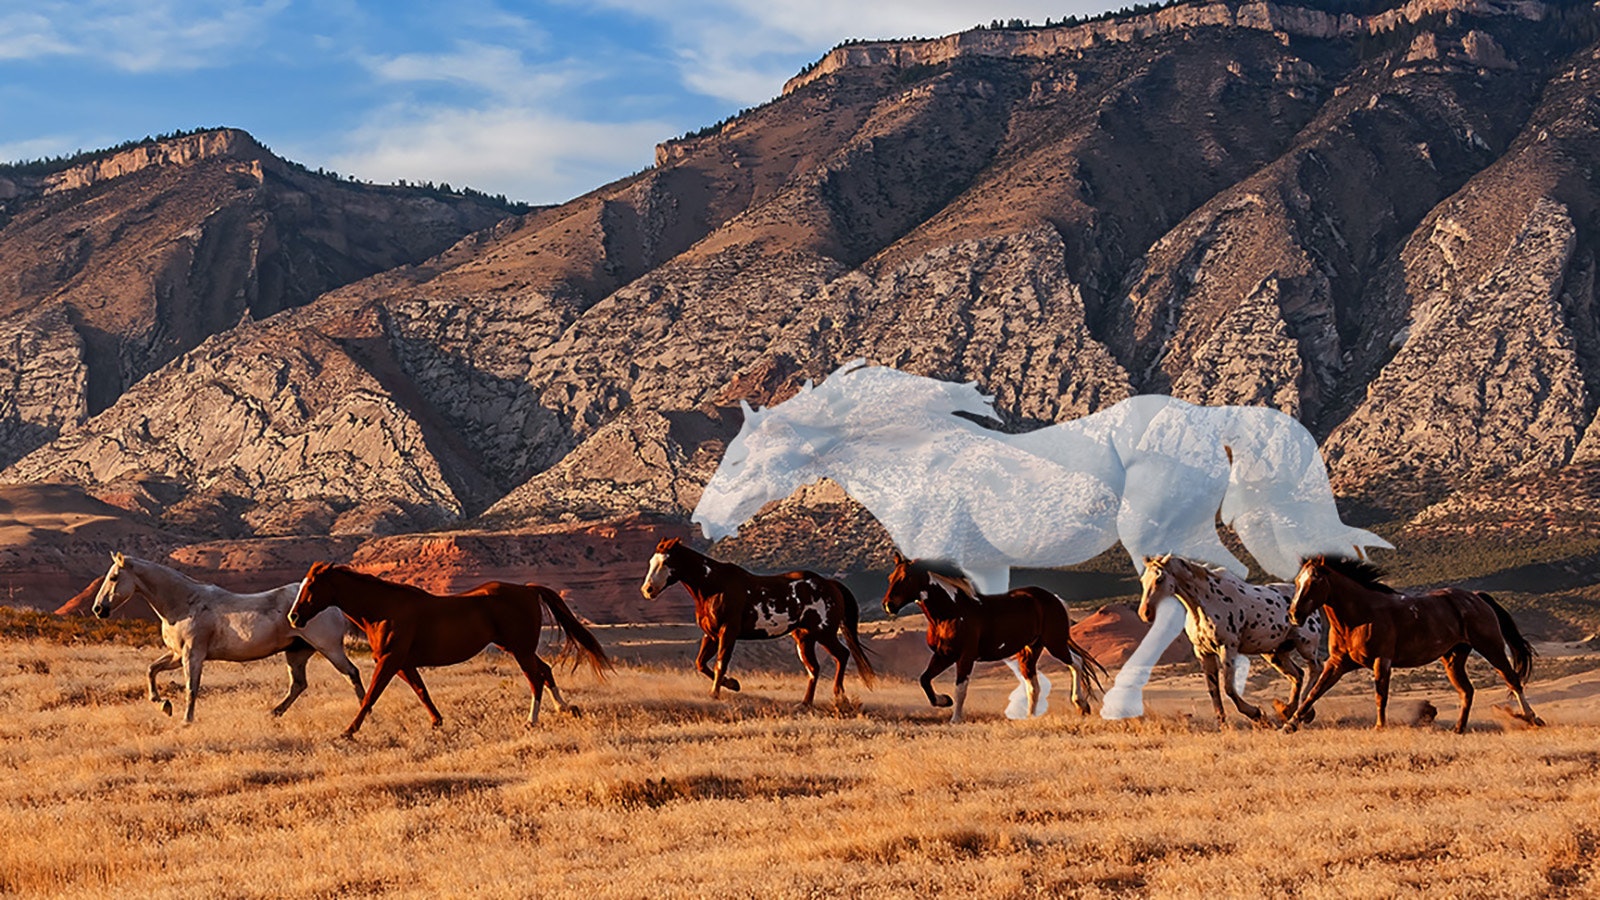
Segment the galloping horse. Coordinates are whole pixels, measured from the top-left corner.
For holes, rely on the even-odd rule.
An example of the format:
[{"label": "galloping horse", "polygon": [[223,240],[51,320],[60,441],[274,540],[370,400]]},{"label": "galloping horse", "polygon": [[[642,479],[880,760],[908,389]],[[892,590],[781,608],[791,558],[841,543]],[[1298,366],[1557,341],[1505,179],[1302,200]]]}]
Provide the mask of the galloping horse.
[{"label": "galloping horse", "polygon": [[437,728],[443,721],[426,690],[418,668],[458,664],[474,656],[492,642],[513,656],[529,681],[533,693],[527,724],[536,726],[545,685],[549,687],[555,704],[577,716],[578,710],[563,701],[550,668],[536,653],[542,627],[541,602],[547,607],[566,640],[558,659],[574,655],[573,665],[586,660],[600,678],[611,665],[594,635],[580,622],[556,591],[536,584],[485,583],[463,593],[437,596],[415,587],[390,582],[343,567],[321,562],[312,565],[286,618],[292,624],[310,620],[337,602],[340,610],[367,633],[376,668],[359,710],[342,737],[352,738],[391,679],[397,674],[413,688]]},{"label": "galloping horse", "polygon": [[[1219,692],[1219,662],[1222,683],[1237,709],[1258,725],[1267,723],[1260,709],[1242,699],[1244,669],[1236,665],[1244,654],[1260,654],[1292,683],[1290,702],[1278,706],[1285,717],[1297,707],[1308,673],[1318,669],[1323,631],[1322,616],[1313,613],[1303,625],[1290,623],[1289,608],[1295,586],[1287,583],[1256,585],[1243,581],[1231,573],[1176,556],[1146,557],[1138,617],[1151,623],[1157,603],[1175,596],[1186,609],[1185,631],[1203,668],[1219,726],[1227,722]],[[1303,671],[1293,658],[1297,653],[1308,666]]]},{"label": "galloping horse", "polygon": [[[928,621],[927,644],[933,654],[919,681],[933,707],[953,707],[951,722],[961,722],[970,674],[975,662],[1015,659],[1027,689],[1027,716],[1035,716],[1039,697],[1037,662],[1044,649],[1070,668],[1073,678],[1072,697],[1081,714],[1089,713],[1088,690],[1100,688],[1099,677],[1106,670],[1070,636],[1070,619],[1062,601],[1055,594],[1038,587],[1021,587],[1002,594],[982,594],[957,567],[932,562],[908,560],[897,553],[883,603],[885,612],[892,616],[911,601],[919,604]],[[953,664],[956,668],[955,699],[933,691],[932,679]]]},{"label": "galloping horse", "polygon": [[[1219,513],[1265,570],[1289,579],[1307,554],[1361,552],[1362,547],[1390,547],[1377,535],[1342,523],[1316,442],[1298,420],[1266,407],[1203,407],[1158,394],[1133,397],[1088,416],[1015,435],[982,426],[978,421],[1000,419],[992,400],[970,383],[956,384],[857,361],[840,366],[823,382],[763,411],[743,405],[744,420],[691,517],[712,541],[732,535],[766,503],[784,499],[803,486],[828,477],[872,513],[903,553],[915,558],[949,560],[985,592],[1004,593],[1013,567],[1057,567],[1087,560],[1120,541],[1137,568],[1144,556],[1169,552],[1221,566],[1242,576],[1248,571],[1223,545],[1215,528]],[[1101,715],[1114,719],[1141,713],[1140,692],[1151,661],[1182,631],[1182,617],[1173,603],[1105,696]]]},{"label": "galloping horse", "polygon": [[1521,707],[1515,716],[1533,725],[1544,725],[1525,699],[1522,685],[1532,672],[1534,652],[1509,615],[1489,594],[1447,587],[1420,594],[1399,593],[1381,581],[1382,573],[1367,563],[1341,558],[1318,556],[1305,560],[1297,576],[1290,617],[1299,624],[1321,607],[1329,627],[1330,655],[1319,678],[1283,727],[1289,732],[1310,718],[1312,705],[1348,671],[1369,667],[1374,674],[1378,728],[1384,727],[1391,667],[1417,667],[1442,658],[1447,676],[1460,695],[1462,707],[1455,728],[1457,734],[1465,731],[1473,694],[1465,664],[1474,649],[1504,678]]},{"label": "galloping horse", "polygon": [[[682,544],[677,537],[659,541],[640,591],[646,599],[653,599],[674,581],[681,582],[695,601],[696,619],[704,633],[694,666],[713,681],[711,697],[719,697],[722,686],[739,692],[739,682],[725,673],[737,639],[769,639],[792,633],[809,678],[802,705],[811,706],[817,681],[816,643],[821,643],[837,661],[833,691],[836,704],[842,699],[845,668],[853,652],[861,679],[870,687],[876,676],[858,638],[859,609],[852,593],[842,583],[805,570],[775,575],[755,575],[736,565],[712,559]],[[714,672],[707,664],[714,650],[717,658]]]},{"label": "galloping horse", "polygon": [[298,582],[260,593],[238,594],[198,581],[157,563],[115,553],[91,608],[95,616],[104,618],[135,596],[143,597],[157,614],[167,652],[148,666],[149,700],[161,704],[164,713],[171,715],[172,703],[160,697],[156,683],[157,673],[183,667],[186,687],[185,722],[193,722],[203,663],[207,660],[253,661],[284,652],[291,679],[289,691],[271,712],[281,716],[307,687],[306,665],[315,652],[321,654],[350,681],[358,698],[364,693],[358,670],[344,652],[345,621],[336,608],[305,620],[303,627],[292,627],[284,617],[300,588]]}]

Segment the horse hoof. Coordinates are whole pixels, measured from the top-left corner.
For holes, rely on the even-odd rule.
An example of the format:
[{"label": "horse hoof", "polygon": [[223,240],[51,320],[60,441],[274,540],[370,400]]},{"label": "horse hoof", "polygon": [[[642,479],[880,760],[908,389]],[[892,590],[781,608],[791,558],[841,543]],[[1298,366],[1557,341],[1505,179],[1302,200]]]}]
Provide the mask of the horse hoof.
[{"label": "horse hoof", "polygon": [[170,700],[162,700],[161,704],[162,713],[170,717],[173,713],[173,706]]},{"label": "horse hoof", "polygon": [[270,711],[271,716],[275,718],[281,718],[284,714],[285,710],[280,708],[275,708]]},{"label": "horse hoof", "polygon": [[1543,719],[1534,713],[1528,720],[1533,725],[1537,727],[1544,727],[1545,723]]},{"label": "horse hoof", "polygon": [[1282,727],[1281,731],[1286,734],[1295,733],[1298,729],[1298,722],[1294,720],[1287,721]]},{"label": "horse hoof", "polygon": [[583,716],[581,709],[576,706],[569,705],[565,711],[573,718],[582,718]]},{"label": "horse hoof", "polygon": [[724,676],[722,683],[722,687],[733,692],[740,692],[740,683],[735,679]]},{"label": "horse hoof", "polygon": [[953,699],[948,695],[938,694],[933,701],[933,705],[938,708],[947,708],[953,705]]}]

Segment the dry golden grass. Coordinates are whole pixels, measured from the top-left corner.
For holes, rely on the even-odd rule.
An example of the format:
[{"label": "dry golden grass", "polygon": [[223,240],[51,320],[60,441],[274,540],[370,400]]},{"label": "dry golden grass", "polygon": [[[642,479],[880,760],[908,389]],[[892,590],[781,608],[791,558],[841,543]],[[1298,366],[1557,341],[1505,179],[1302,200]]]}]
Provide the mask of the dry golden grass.
[{"label": "dry golden grass", "polygon": [[1358,673],[1317,724],[1294,736],[1236,726],[1218,734],[1196,676],[1168,679],[1151,690],[1152,717],[1124,724],[1077,718],[1062,701],[1041,721],[1010,723],[993,714],[1011,683],[1003,672],[985,673],[968,701],[978,720],[952,728],[903,680],[851,694],[860,704],[843,713],[798,711],[799,675],[740,672],[746,691],[714,703],[683,660],[622,668],[607,684],[568,674],[563,684],[587,714],[579,720],[549,713],[537,731],[522,726],[527,690],[510,659],[491,655],[428,675],[447,725],[434,732],[412,694],[396,681],[354,744],[334,740],[356,705],[329,665],[313,662],[311,688],[282,720],[266,715],[286,680],[281,662],[209,665],[195,725],[184,728],[143,700],[141,684],[153,647],[53,643],[36,638],[0,641],[0,894],[66,896],[352,896],[368,894],[526,896],[1074,896],[1078,895],[1535,896],[1600,894],[1595,853],[1600,827],[1600,730],[1589,710],[1597,674],[1581,666],[1530,693],[1551,727],[1516,729],[1489,708],[1503,696],[1482,678],[1473,731],[1460,737],[1442,730],[1456,709],[1452,694],[1430,689],[1394,701],[1397,708],[1425,695],[1439,705],[1441,724],[1370,731],[1369,680]]}]

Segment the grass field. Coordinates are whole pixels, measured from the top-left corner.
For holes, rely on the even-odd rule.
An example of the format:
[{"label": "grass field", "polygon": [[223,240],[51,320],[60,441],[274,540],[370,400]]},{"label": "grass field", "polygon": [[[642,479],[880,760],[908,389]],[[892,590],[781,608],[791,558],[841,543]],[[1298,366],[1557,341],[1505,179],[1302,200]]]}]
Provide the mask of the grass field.
[{"label": "grass field", "polygon": [[[570,674],[563,681],[583,718],[547,714],[537,731],[522,726],[527,690],[511,660],[494,654],[428,675],[447,724],[435,732],[412,694],[396,682],[354,743],[335,740],[357,705],[329,665],[314,661],[311,688],[282,720],[266,715],[286,681],[281,662],[209,665],[196,725],[183,727],[143,699],[142,680],[154,644],[77,642],[33,636],[0,641],[0,894],[78,896],[586,896],[1255,896],[1575,896],[1600,894],[1595,852],[1600,838],[1600,659],[1580,654],[1553,660],[1529,695],[1551,726],[1524,730],[1490,708],[1504,696],[1481,673],[1472,731],[1448,734],[1456,699],[1432,674],[1398,683],[1393,712],[1436,702],[1440,723],[1372,732],[1368,679],[1359,673],[1325,702],[1317,724],[1293,736],[1235,725],[1218,733],[1197,676],[1185,673],[1153,683],[1148,718],[1120,723],[1078,718],[1060,696],[1047,717],[1022,724],[997,717],[1010,676],[986,671],[968,699],[977,721],[951,727],[910,682],[893,679],[868,692],[852,677],[848,710],[797,711],[798,669],[766,674],[741,670],[745,692],[714,703],[673,647],[623,666],[606,684]],[[1263,675],[1255,692],[1281,690]]]}]

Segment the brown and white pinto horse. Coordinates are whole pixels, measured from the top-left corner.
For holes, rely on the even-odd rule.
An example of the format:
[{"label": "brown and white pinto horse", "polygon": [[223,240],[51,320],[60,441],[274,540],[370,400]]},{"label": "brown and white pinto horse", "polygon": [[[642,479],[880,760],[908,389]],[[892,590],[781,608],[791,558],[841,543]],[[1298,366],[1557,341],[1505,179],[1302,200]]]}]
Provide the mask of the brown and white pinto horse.
[{"label": "brown and white pinto horse", "polygon": [[[927,643],[933,654],[919,681],[933,707],[954,707],[951,722],[961,721],[970,674],[975,662],[1016,659],[1027,690],[1029,718],[1036,714],[1039,692],[1037,661],[1045,649],[1070,668],[1073,678],[1072,697],[1081,715],[1089,713],[1088,691],[1100,689],[1099,676],[1105,674],[1105,668],[1070,637],[1070,620],[1065,606],[1057,595],[1038,587],[1020,587],[1003,594],[980,594],[970,580],[957,568],[934,562],[908,560],[897,553],[884,600],[884,611],[893,617],[908,603],[917,602],[928,620]],[[932,679],[954,663],[956,667],[955,699],[933,691]]]},{"label": "brown and white pinto horse", "polygon": [[1462,706],[1454,731],[1464,732],[1474,692],[1465,668],[1469,655],[1476,650],[1506,680],[1521,708],[1515,716],[1537,726],[1544,724],[1524,698],[1523,683],[1531,675],[1534,652],[1505,609],[1486,593],[1446,587],[1419,594],[1399,593],[1381,581],[1382,573],[1368,563],[1332,556],[1306,558],[1296,578],[1290,617],[1298,625],[1321,607],[1329,629],[1330,654],[1320,676],[1283,727],[1292,732],[1301,721],[1308,721],[1313,704],[1346,673],[1360,667],[1373,670],[1379,728],[1384,728],[1391,668],[1421,666],[1442,658],[1447,676],[1459,692]]},{"label": "brown and white pinto horse", "polygon": [[418,668],[458,664],[472,657],[493,643],[512,655],[529,681],[533,693],[527,724],[536,726],[544,687],[548,685],[556,705],[576,715],[579,710],[564,703],[549,667],[536,653],[542,627],[541,602],[547,607],[566,640],[558,659],[574,655],[573,665],[586,660],[600,678],[611,665],[595,636],[580,622],[556,591],[539,585],[489,582],[462,593],[439,597],[415,587],[388,581],[350,569],[321,562],[311,565],[287,618],[293,627],[334,605],[367,633],[376,667],[359,709],[342,736],[352,738],[391,679],[397,674],[413,688],[438,728],[443,722],[426,689]]},{"label": "brown and white pinto horse", "polygon": [[[726,674],[733,647],[738,639],[770,639],[792,634],[809,679],[802,704],[812,705],[817,680],[816,644],[821,643],[837,661],[833,692],[836,703],[843,698],[844,671],[853,652],[861,679],[870,687],[876,676],[858,637],[859,608],[853,594],[840,582],[809,571],[796,571],[775,575],[756,575],[736,565],[715,560],[683,545],[677,537],[659,541],[640,591],[646,599],[653,599],[672,583],[680,581],[695,601],[696,619],[704,633],[694,666],[713,681],[711,697],[719,697],[721,687],[738,692],[739,681]],[[716,655],[716,669],[707,668],[713,651]]]}]

